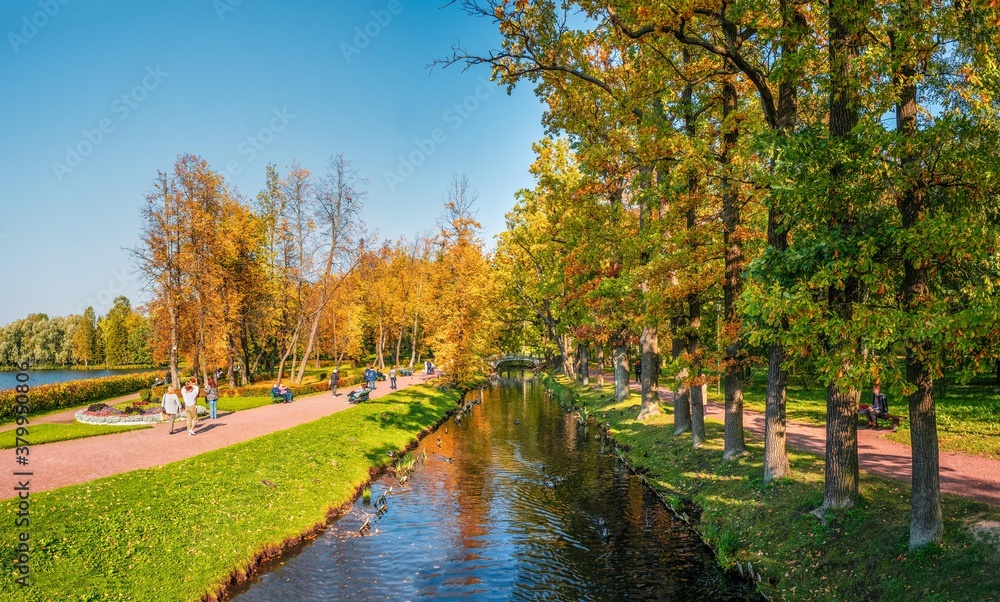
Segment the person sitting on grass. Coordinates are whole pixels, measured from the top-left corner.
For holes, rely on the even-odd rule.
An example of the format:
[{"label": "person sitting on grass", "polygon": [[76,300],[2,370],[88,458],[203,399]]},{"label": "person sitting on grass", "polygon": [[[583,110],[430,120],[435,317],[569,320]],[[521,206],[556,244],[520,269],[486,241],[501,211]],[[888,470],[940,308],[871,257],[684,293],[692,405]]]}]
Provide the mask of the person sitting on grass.
[{"label": "person sitting on grass", "polygon": [[888,418],[888,408],[886,396],[880,392],[880,385],[876,384],[873,387],[873,401],[871,406],[863,404],[860,409],[859,414],[867,417],[869,428],[876,428],[878,418]]}]

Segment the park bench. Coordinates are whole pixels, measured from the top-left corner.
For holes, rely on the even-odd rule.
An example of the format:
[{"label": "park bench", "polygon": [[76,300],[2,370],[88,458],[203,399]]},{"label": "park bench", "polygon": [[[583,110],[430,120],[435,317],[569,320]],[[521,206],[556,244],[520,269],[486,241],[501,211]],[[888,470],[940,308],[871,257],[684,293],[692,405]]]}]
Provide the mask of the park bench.
[{"label": "park bench", "polygon": [[879,421],[886,421],[891,423],[892,427],[891,431],[894,432],[898,429],[901,421],[907,420],[907,417],[905,416],[893,414],[886,414],[876,418],[876,428],[877,428]]},{"label": "park bench", "polygon": [[358,403],[363,402],[369,400],[370,390],[366,388],[362,388],[350,392],[348,395],[348,403]]}]

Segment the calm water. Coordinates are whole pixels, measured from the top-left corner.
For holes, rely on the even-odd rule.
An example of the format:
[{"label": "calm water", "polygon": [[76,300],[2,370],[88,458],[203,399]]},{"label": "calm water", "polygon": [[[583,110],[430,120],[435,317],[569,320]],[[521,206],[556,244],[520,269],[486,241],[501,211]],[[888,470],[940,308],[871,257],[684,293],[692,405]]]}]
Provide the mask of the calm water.
[{"label": "calm water", "polygon": [[[30,386],[36,386],[68,381],[142,372],[150,372],[146,369],[120,370],[44,370],[30,371]],[[17,373],[12,371],[0,371],[0,390],[12,388],[17,385],[16,377]]]},{"label": "calm water", "polygon": [[[582,427],[553,400],[545,398],[541,385],[508,381],[491,389],[458,426],[452,419],[413,453],[418,460],[414,475],[404,484],[389,476],[373,485],[373,502],[390,489],[384,513],[358,499],[352,510],[318,539],[275,565],[236,597],[241,602],[285,600],[399,600],[464,598],[474,600],[544,599],[549,600],[755,600],[747,586],[719,570],[708,550],[684,523],[674,523],[668,511],[603,447],[594,427]],[[358,533],[366,519],[372,522],[367,536]]]}]

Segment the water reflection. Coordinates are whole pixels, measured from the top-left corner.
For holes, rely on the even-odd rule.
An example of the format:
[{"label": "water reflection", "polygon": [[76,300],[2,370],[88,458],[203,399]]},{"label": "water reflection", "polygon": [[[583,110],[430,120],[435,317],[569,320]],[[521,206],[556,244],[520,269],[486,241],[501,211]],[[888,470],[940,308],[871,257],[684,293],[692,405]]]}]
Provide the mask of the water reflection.
[{"label": "water reflection", "polygon": [[[683,523],[675,524],[666,510],[603,448],[592,427],[583,426],[544,395],[540,384],[505,381],[495,386],[460,424],[451,421],[425,440],[414,456],[427,459],[404,485],[389,476],[373,485],[373,501],[387,493],[387,510],[383,513],[360,501],[319,539],[265,575],[237,598],[243,602],[279,600],[395,600],[466,597],[478,600],[541,599],[578,600],[746,600],[745,588],[718,570],[706,548]],[[370,518],[369,536],[360,536],[358,529]]]}]

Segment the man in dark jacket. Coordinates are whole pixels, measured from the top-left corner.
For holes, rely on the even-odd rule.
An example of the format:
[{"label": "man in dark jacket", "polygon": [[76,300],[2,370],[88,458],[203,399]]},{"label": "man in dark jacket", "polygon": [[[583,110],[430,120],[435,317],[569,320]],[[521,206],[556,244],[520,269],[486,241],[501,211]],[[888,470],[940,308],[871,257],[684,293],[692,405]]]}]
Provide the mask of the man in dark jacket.
[{"label": "man in dark jacket", "polygon": [[888,406],[886,396],[880,392],[880,387],[877,383],[873,388],[873,398],[872,405],[866,408],[862,408],[860,412],[863,415],[867,415],[868,422],[870,428],[875,428],[877,424],[877,418],[886,418],[888,415]]},{"label": "man in dark jacket", "polygon": [[333,397],[338,397],[337,389],[339,382],[339,371],[336,369],[334,369],[331,375],[330,380],[330,385]]}]

